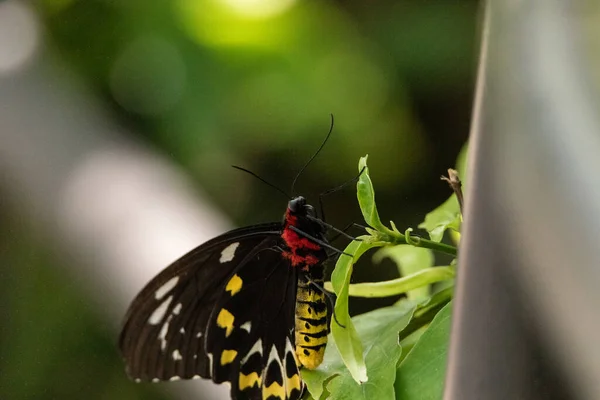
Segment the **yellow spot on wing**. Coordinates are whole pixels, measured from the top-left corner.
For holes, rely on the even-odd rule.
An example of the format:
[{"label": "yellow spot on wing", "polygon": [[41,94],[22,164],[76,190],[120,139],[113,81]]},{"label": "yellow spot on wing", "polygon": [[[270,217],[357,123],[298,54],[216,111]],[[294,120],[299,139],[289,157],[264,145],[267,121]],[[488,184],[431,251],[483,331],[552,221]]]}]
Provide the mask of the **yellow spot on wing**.
[{"label": "yellow spot on wing", "polygon": [[242,279],[236,274],[229,280],[225,290],[230,292],[231,296],[235,295],[237,293],[241,290],[243,283]]},{"label": "yellow spot on wing", "polygon": [[286,386],[287,396],[289,397],[294,389],[296,389],[300,392],[302,388],[301,381],[299,374],[296,374],[289,378],[286,378]]},{"label": "yellow spot on wing", "polygon": [[225,365],[232,362],[236,357],[238,353],[237,352],[236,350],[224,350],[221,354],[221,365]]},{"label": "yellow spot on wing", "polygon": [[277,397],[283,400],[287,398],[286,397],[285,388],[278,383],[277,382],[273,382],[270,386],[266,387],[267,386],[263,386],[262,397],[263,395],[263,400],[264,400],[268,399],[270,395],[271,396]]},{"label": "yellow spot on wing", "polygon": [[239,374],[239,386],[240,390],[244,390],[244,389],[252,387],[256,384],[261,385],[261,377],[255,372],[253,372],[247,375],[246,375],[242,373]]},{"label": "yellow spot on wing", "polygon": [[234,317],[229,311],[223,308],[219,313],[217,317],[217,325],[222,328],[226,329],[226,337],[228,337],[231,333],[233,329]]}]

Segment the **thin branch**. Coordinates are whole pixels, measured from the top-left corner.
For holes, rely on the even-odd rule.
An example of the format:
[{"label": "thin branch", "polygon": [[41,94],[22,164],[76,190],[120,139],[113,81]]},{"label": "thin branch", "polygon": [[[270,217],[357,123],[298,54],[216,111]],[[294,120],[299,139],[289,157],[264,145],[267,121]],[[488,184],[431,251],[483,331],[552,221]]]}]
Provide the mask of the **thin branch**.
[{"label": "thin branch", "polygon": [[464,199],[462,189],[462,183],[460,179],[456,170],[452,169],[448,169],[448,177],[442,175],[441,179],[447,182],[456,195],[459,205],[461,214],[463,214],[463,209]]}]

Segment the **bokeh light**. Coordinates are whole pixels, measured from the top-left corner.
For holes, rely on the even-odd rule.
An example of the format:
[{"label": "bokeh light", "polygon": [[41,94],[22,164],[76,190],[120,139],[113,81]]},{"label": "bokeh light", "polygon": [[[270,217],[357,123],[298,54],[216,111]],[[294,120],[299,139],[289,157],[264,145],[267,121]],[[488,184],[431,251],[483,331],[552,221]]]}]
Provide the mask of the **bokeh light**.
[{"label": "bokeh light", "polygon": [[260,19],[264,19],[272,17],[284,12],[293,6],[296,0],[219,0],[224,4],[231,8],[235,12],[247,18]]}]

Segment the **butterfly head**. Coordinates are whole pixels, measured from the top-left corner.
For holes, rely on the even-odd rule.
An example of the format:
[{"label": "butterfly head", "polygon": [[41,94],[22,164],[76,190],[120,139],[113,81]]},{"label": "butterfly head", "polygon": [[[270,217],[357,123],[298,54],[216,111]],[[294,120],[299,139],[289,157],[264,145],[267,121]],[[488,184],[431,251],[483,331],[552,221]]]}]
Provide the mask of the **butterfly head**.
[{"label": "butterfly head", "polygon": [[315,212],[314,207],[307,203],[305,198],[301,196],[297,196],[291,200],[288,204],[288,208],[291,214],[295,215],[317,217]]}]

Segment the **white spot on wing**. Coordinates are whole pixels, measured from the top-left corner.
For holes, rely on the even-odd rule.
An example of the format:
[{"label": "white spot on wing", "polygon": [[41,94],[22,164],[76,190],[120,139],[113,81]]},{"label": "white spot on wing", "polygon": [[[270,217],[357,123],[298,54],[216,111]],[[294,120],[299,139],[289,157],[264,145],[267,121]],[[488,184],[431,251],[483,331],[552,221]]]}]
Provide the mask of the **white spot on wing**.
[{"label": "white spot on wing", "polygon": [[231,244],[224,249],[222,250],[221,255],[219,261],[220,263],[224,263],[232,261],[235,255],[235,252],[240,243],[236,242]]},{"label": "white spot on wing", "polygon": [[206,354],[209,361],[209,370],[212,374],[213,368],[213,357],[212,353],[208,353],[208,351]]},{"label": "white spot on wing", "polygon": [[201,376],[199,375],[195,375],[191,378],[194,379],[201,379]]},{"label": "white spot on wing", "polygon": [[286,353],[291,352],[293,354],[295,353],[294,348],[289,338],[287,338],[286,341]]},{"label": "white spot on wing", "polygon": [[178,360],[182,360],[182,356],[178,349],[177,349],[172,352],[172,356],[173,360],[178,361]]},{"label": "white spot on wing", "polygon": [[[275,362],[279,369],[284,381],[284,388],[286,384],[286,374],[283,368],[281,359],[280,359],[275,345],[273,345],[269,354],[267,362],[263,371],[262,375],[265,376],[265,380],[268,380],[267,374],[269,370],[271,363]],[[265,394],[265,386],[263,386],[263,397]]]},{"label": "white spot on wing", "polygon": [[247,321],[247,322],[241,325],[240,328],[246,330],[249,334],[251,330],[251,321]]},{"label": "white spot on wing", "polygon": [[169,296],[158,308],[156,308],[149,318],[148,322],[153,325],[156,325],[161,322],[166,313],[167,310],[172,300],[173,296]]},{"label": "white spot on wing", "polygon": [[134,381],[136,382],[134,383],[140,383],[141,381],[141,379],[140,378],[136,378]]},{"label": "white spot on wing", "polygon": [[185,328],[183,327],[181,327],[179,331],[181,334],[185,334]]},{"label": "white spot on wing", "polygon": [[281,367],[281,361],[279,358],[275,345],[273,345],[270,352],[267,363],[267,367],[274,359]]},{"label": "white spot on wing", "polygon": [[173,314],[178,315],[180,312],[182,308],[182,303],[179,303],[175,305],[172,311]]},{"label": "white spot on wing", "polygon": [[166,338],[169,328],[170,321],[171,319],[171,315],[163,325],[159,333],[158,338],[161,342],[161,351],[165,351],[167,343]]},{"label": "white spot on wing", "polygon": [[179,276],[175,276],[169,280],[157,289],[155,293],[155,297],[158,301],[159,300],[163,297],[176,286],[179,280]]},{"label": "white spot on wing", "polygon": [[287,338],[286,341],[286,350],[284,358],[284,361],[286,365],[286,370],[288,370],[288,354],[291,354],[294,361],[294,363],[293,367],[297,370],[298,361],[296,355],[294,348],[289,338]]},{"label": "white spot on wing", "polygon": [[255,353],[259,353],[262,357],[263,350],[262,343],[261,339],[258,339],[248,352],[244,358],[242,359],[240,363],[243,364],[247,362],[247,360]]},{"label": "white spot on wing", "polygon": [[152,381],[154,383],[156,383],[160,381],[159,378],[153,378]]},{"label": "white spot on wing", "polygon": [[198,332],[196,335],[197,338],[199,338],[203,336],[203,333],[202,332]]},{"label": "white spot on wing", "polygon": [[174,376],[169,379],[171,381],[177,381],[181,379],[179,376]]}]

